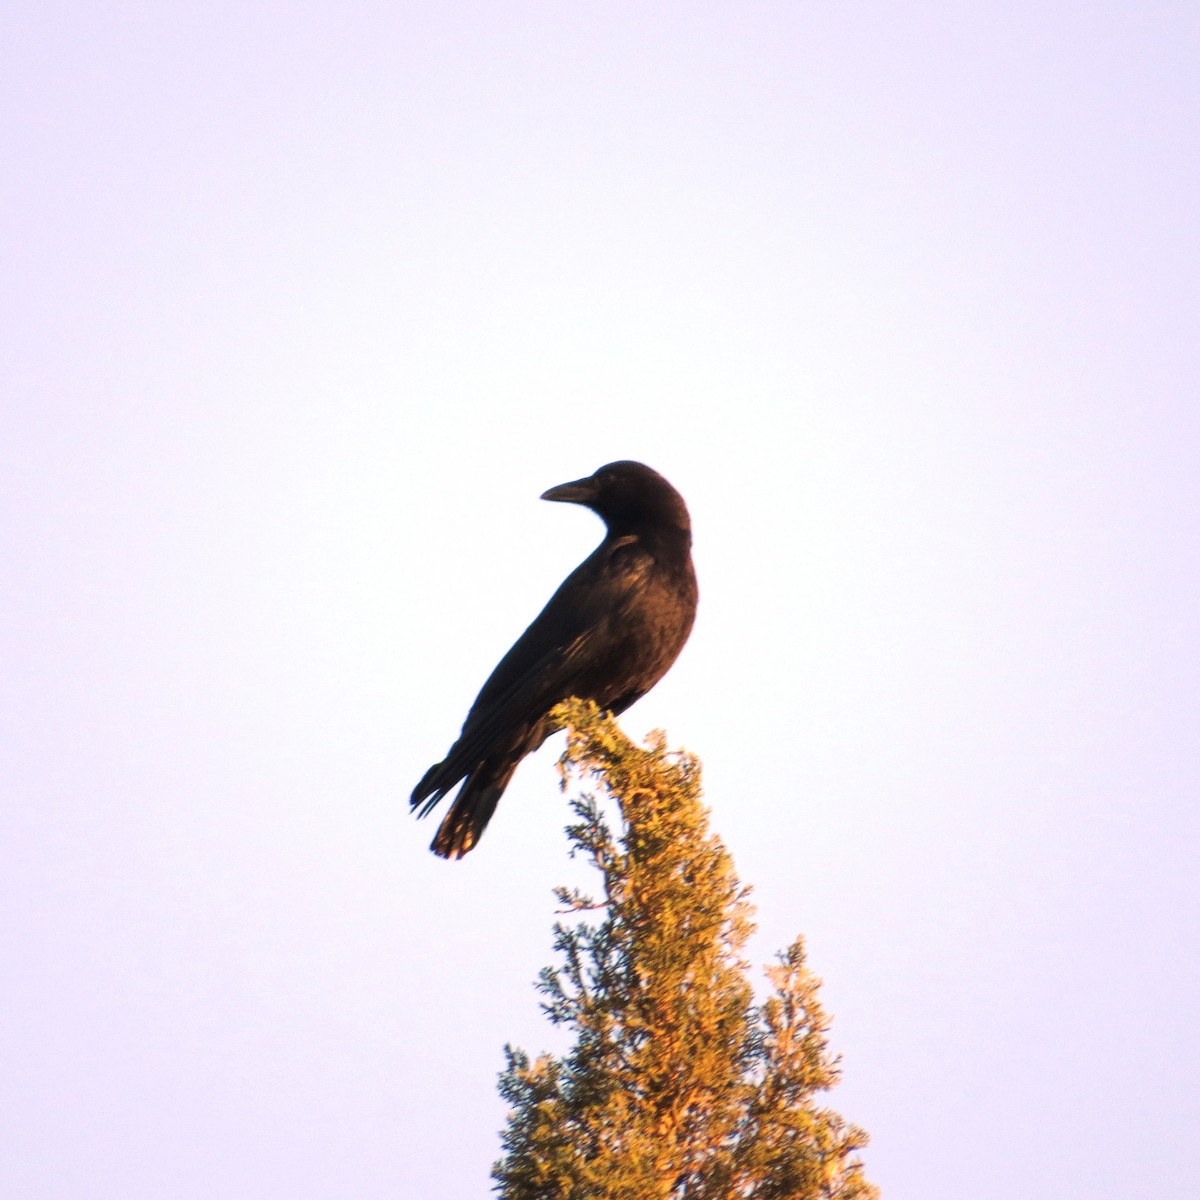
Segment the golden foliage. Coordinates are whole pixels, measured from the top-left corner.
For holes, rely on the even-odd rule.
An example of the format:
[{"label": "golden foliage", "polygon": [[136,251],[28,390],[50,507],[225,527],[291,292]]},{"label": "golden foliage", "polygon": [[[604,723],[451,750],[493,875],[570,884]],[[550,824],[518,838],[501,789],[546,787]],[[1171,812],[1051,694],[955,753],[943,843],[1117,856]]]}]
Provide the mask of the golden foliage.
[{"label": "golden foliage", "polygon": [[[577,821],[567,828],[573,854],[587,855],[600,876],[601,900],[561,888],[556,894],[572,919],[554,927],[560,966],[543,970],[539,985],[549,1019],[574,1031],[576,1043],[565,1057],[536,1059],[510,1047],[500,1089],[511,1108],[503,1139],[506,1153],[492,1173],[504,1200],[873,1200],[878,1191],[865,1180],[858,1155],[867,1135],[814,1100],[838,1080],[826,1037],[828,1021],[817,999],[819,981],[807,970],[800,939],[767,972],[773,992],[756,1006],[742,950],[753,928],[748,894],[701,801],[701,764],[688,754],[668,751],[661,733],[639,748],[595,705],[573,699],[555,710],[569,737],[560,765],[564,789],[573,781],[597,786],[600,795],[585,789],[570,802]],[[615,838],[605,813],[604,799],[614,802],[622,829]]]}]

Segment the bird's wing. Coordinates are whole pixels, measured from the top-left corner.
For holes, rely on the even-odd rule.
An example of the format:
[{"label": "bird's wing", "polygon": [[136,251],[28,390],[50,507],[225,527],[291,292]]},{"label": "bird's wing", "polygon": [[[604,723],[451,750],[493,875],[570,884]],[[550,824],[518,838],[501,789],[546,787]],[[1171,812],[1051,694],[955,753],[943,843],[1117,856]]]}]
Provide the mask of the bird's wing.
[{"label": "bird's wing", "polygon": [[635,599],[653,569],[654,560],[633,535],[604,542],[566,578],[537,617],[500,661],[479,693],[467,721],[479,711],[506,704],[509,697],[525,689],[540,678],[551,692],[557,691],[573,664],[588,660],[588,649],[619,627],[630,603]]},{"label": "bird's wing", "polygon": [[573,683],[601,656],[611,649],[625,613],[654,567],[654,559],[632,536],[606,541],[566,579],[540,613],[501,660],[481,690],[443,767],[467,770],[485,754],[495,739],[522,725],[542,718],[553,705],[573,694]]}]

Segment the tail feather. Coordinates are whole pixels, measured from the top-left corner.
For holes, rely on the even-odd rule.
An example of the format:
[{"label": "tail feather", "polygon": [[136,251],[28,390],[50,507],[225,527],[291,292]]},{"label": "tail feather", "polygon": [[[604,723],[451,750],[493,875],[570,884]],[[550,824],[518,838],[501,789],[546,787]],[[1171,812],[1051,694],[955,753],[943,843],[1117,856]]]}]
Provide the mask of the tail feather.
[{"label": "tail feather", "polygon": [[505,789],[515,770],[516,763],[506,764],[498,773],[484,762],[467,779],[442,823],[430,847],[435,854],[445,859],[460,859],[473,848],[490,820]]},{"label": "tail feather", "polygon": [[547,717],[517,731],[507,744],[494,748],[487,756],[473,761],[467,757],[461,741],[453,746],[446,759],[431,766],[414,790],[409,803],[424,818],[463,779],[462,787],[445,817],[431,846],[432,852],[444,858],[461,858],[473,848],[493,815],[499,800],[521,760],[540,745],[557,727]]},{"label": "tail feather", "polygon": [[417,815],[422,818],[428,815],[444,796],[462,779],[463,772],[453,776],[446,771],[447,762],[439,762],[431,766],[414,789],[410,798],[410,806],[414,809],[421,807]]}]

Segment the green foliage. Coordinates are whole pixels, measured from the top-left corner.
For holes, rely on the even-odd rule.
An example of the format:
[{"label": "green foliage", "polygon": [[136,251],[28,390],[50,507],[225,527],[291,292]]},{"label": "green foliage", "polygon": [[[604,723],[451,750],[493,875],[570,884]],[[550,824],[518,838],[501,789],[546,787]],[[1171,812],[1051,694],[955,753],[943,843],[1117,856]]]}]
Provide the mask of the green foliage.
[{"label": "green foliage", "polygon": [[592,704],[573,700],[555,710],[569,732],[561,767],[564,790],[572,778],[593,782],[617,804],[623,829],[616,838],[594,793],[585,791],[571,802],[577,821],[567,829],[573,854],[585,854],[601,875],[599,903],[576,890],[558,889],[556,896],[573,919],[554,926],[560,965],[543,971],[539,983],[549,1019],[572,1030],[575,1044],[563,1058],[531,1058],[510,1046],[499,1092],[511,1107],[503,1142],[506,1153],[492,1172],[504,1200],[873,1200],[879,1193],[864,1177],[858,1155],[867,1135],[814,1100],[837,1081],[837,1065],[827,1049],[828,1020],[817,999],[819,981],[807,969],[799,939],[767,973],[773,992],[761,1006],[755,1004],[742,951],[753,928],[748,895],[701,802],[700,763],[688,754],[668,752],[661,733],[640,749]]}]

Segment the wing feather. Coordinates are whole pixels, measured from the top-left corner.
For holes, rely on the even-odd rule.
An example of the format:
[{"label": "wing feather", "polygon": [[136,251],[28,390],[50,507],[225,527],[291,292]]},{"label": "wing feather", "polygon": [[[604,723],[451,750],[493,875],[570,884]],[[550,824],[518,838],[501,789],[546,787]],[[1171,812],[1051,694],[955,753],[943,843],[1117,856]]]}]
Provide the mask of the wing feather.
[{"label": "wing feather", "polygon": [[459,737],[443,761],[430,769],[413,792],[413,806],[433,794],[422,810],[423,814],[491,753],[525,737],[555,704],[575,693],[575,686],[612,643],[612,636],[655,562],[633,536],[603,542],[564,582],[492,672],[472,706]]}]

